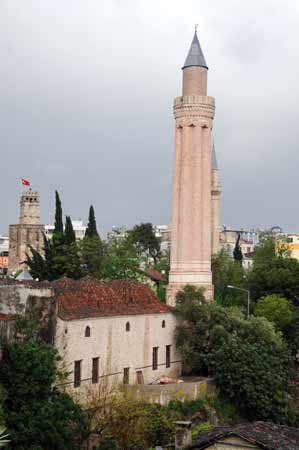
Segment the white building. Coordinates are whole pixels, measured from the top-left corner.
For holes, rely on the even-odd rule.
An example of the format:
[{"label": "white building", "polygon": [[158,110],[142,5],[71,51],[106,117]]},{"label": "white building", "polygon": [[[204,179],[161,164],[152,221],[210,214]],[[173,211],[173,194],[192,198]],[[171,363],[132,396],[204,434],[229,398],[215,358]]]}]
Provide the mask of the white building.
[{"label": "white building", "polygon": [[[84,398],[84,393],[92,386],[96,387],[103,379],[110,385],[143,383],[147,384],[156,382],[163,375],[170,377],[178,377],[181,372],[181,361],[175,345],[175,336],[176,318],[167,305],[160,303],[154,292],[147,286],[137,282],[121,280],[105,283],[89,277],[79,280],[61,279],[50,283],[34,282],[18,282],[6,284],[0,281],[0,333],[12,334],[7,327],[15,321],[15,315],[27,313],[32,306],[31,297],[34,296],[35,302],[47,338],[58,350],[62,358],[62,363],[68,374],[66,385],[69,391],[74,391]],[[11,302],[12,294],[15,301]]]},{"label": "white building", "polygon": [[1,235],[0,236],[0,255],[3,256],[7,256],[9,251],[9,237]]},{"label": "white building", "polygon": [[[72,220],[72,223],[75,234],[77,240],[80,240],[84,238],[87,226],[84,225],[82,220],[80,219],[76,220]],[[55,228],[53,224],[48,224],[46,225],[45,226],[45,233],[48,238],[51,239],[53,235],[54,229]]]},{"label": "white building", "polygon": [[170,250],[171,242],[171,233],[170,226],[168,225],[156,225],[154,226],[156,237],[160,238],[161,246],[161,252],[165,252]]}]

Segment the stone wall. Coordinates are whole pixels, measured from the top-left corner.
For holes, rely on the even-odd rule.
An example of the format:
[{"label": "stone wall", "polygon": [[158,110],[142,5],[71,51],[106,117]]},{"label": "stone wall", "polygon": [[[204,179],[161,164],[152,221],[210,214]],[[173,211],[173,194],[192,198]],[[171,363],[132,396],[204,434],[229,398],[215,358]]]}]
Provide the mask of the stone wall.
[{"label": "stone wall", "polygon": [[[128,369],[129,374],[128,383],[134,385],[137,381],[137,375],[142,376],[145,384],[159,380],[162,375],[173,377],[181,376],[181,359],[175,348],[175,339],[174,335],[176,324],[176,318],[171,312],[161,314],[152,314],[111,317],[101,317],[97,318],[65,321],[58,319],[56,339],[55,343],[62,357],[65,369],[70,373],[67,387],[77,393],[79,397],[83,397],[85,391],[89,389],[92,384],[92,358],[99,358],[99,382],[105,382],[112,387],[124,383],[124,369]],[[74,361],[81,361],[81,387],[74,388]],[[153,370],[152,364],[153,356],[153,347],[158,347],[158,360],[157,369]],[[166,367],[166,345],[171,345],[170,367]],[[90,328],[90,337],[85,337],[86,326]],[[166,327],[161,327],[164,320]],[[128,323],[130,330],[125,330]]]},{"label": "stone wall", "polygon": [[0,336],[4,339],[12,339],[14,335],[14,321],[9,317],[14,316],[32,318],[38,320],[41,326],[41,336],[47,343],[54,343],[56,330],[56,304],[53,295],[53,289],[45,287],[34,287],[21,284],[8,284],[0,283],[0,317],[3,316],[3,319],[0,318]]},{"label": "stone wall", "polygon": [[194,400],[207,397],[208,396],[215,395],[216,389],[212,379],[207,378],[197,381],[188,381],[176,384],[160,385],[142,385],[130,386],[129,391],[133,398],[153,403],[157,403],[163,405],[167,405],[170,401],[175,400],[185,401],[188,400]]},{"label": "stone wall", "polygon": [[10,274],[15,272],[26,267],[23,263],[26,259],[26,253],[30,254],[30,250],[29,246],[41,253],[43,252],[43,241],[44,225],[36,224],[37,225],[20,224],[16,225],[10,225],[9,228],[9,270],[8,270]]}]

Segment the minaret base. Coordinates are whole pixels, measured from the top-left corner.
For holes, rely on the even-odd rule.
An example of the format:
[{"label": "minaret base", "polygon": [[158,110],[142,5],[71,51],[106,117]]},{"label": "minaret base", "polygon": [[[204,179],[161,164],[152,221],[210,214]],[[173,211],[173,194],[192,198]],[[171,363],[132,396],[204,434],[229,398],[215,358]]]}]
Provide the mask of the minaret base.
[{"label": "minaret base", "polygon": [[[214,289],[213,285],[211,281],[199,281],[194,280],[191,282],[186,280],[186,282],[170,282],[167,287],[166,298],[166,303],[170,306],[175,307],[176,303],[176,297],[177,293],[183,289],[187,285],[191,285],[197,288],[201,288],[200,287],[204,289],[204,295],[206,299],[209,303],[213,302],[214,294]],[[202,278],[195,275],[194,274],[194,278]]]}]

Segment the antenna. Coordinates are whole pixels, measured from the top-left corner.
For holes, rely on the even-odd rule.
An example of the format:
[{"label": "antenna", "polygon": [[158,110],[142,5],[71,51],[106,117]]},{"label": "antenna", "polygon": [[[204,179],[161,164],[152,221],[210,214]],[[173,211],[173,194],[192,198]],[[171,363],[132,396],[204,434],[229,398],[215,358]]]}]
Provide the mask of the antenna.
[{"label": "antenna", "polygon": [[198,25],[200,24],[195,24],[195,33],[197,33]]}]

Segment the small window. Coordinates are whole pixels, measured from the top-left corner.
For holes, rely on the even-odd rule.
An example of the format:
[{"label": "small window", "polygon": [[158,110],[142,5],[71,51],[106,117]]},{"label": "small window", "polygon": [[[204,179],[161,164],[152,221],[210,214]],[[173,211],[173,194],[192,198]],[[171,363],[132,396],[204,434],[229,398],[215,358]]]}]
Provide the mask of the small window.
[{"label": "small window", "polygon": [[126,324],[126,332],[129,332],[130,330],[130,324],[128,321]]},{"label": "small window", "polygon": [[162,322],[162,328],[165,328],[166,327],[166,323],[164,319]]},{"label": "small window", "polygon": [[80,386],[81,382],[81,360],[74,362],[74,386],[75,388]]},{"label": "small window", "polygon": [[91,333],[90,328],[88,325],[85,329],[85,337],[90,337]]},{"label": "small window", "polygon": [[124,368],[123,373],[123,384],[129,384],[129,368]]},{"label": "small window", "polygon": [[158,368],[158,347],[153,347],[152,362],[152,370],[157,370]]},{"label": "small window", "polygon": [[166,368],[169,368],[171,364],[171,345],[166,345]]},{"label": "small window", "polygon": [[99,357],[97,357],[92,359],[92,383],[94,384],[98,383],[99,379]]}]

